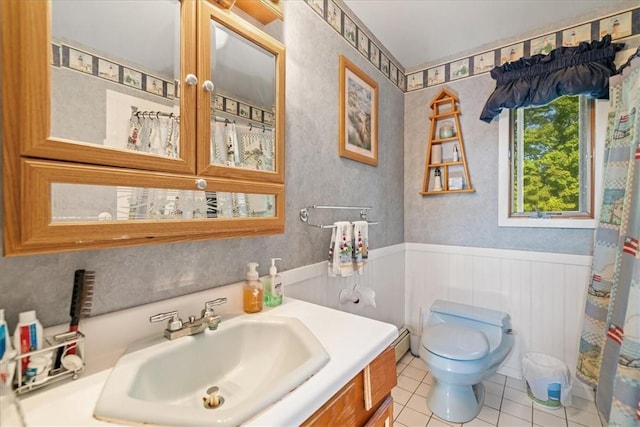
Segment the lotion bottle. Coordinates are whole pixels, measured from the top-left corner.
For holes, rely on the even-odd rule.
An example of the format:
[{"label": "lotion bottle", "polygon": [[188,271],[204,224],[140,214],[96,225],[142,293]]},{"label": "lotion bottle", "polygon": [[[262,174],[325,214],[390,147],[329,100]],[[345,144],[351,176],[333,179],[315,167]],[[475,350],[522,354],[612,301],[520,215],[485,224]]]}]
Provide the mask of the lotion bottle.
[{"label": "lotion bottle", "polygon": [[269,307],[274,307],[282,304],[284,295],[283,275],[278,273],[275,263],[276,260],[281,260],[281,258],[271,258],[271,265],[269,271],[270,274],[265,283],[264,296],[264,304]]},{"label": "lotion bottle", "polygon": [[453,148],[453,162],[458,162],[459,160],[459,154],[458,150],[457,145],[454,145]]},{"label": "lotion bottle", "polygon": [[247,278],[243,286],[243,308],[246,313],[256,313],[262,311],[263,307],[263,290],[262,283],[260,280],[256,268],[260,265],[254,262],[250,262],[248,265],[249,270],[247,273]]}]

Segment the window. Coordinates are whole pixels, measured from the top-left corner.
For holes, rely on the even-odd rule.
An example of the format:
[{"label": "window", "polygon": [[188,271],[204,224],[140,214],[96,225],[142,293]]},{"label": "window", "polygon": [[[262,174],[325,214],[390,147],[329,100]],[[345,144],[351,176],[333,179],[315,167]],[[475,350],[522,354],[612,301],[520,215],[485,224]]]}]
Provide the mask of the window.
[{"label": "window", "polygon": [[499,195],[500,211],[499,226],[590,228],[595,228],[596,217],[594,198],[600,171],[596,171],[597,162],[594,158],[594,143],[599,137],[603,140],[606,121],[599,126],[600,117],[606,108],[606,103],[593,101],[583,96],[563,96],[544,106],[523,108],[503,112],[500,117],[500,184]]}]

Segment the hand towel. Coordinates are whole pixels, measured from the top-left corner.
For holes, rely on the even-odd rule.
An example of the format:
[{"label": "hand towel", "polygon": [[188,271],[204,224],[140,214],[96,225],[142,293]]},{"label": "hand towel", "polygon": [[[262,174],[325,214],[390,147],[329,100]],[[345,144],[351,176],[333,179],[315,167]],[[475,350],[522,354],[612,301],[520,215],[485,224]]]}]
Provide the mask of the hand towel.
[{"label": "hand towel", "polygon": [[240,162],[236,127],[235,123],[225,123],[226,160],[226,166],[238,166]]},{"label": "hand towel", "polygon": [[353,235],[354,239],[353,248],[353,260],[354,268],[361,276],[368,259],[368,225],[367,221],[355,221],[353,224]]},{"label": "hand towel", "polygon": [[226,130],[223,122],[216,121],[214,116],[211,119],[211,139],[212,147],[211,145],[212,161],[213,164],[224,164],[227,159],[227,148],[225,138],[225,132]]},{"label": "hand towel", "polygon": [[352,246],[352,226],[350,222],[344,221],[334,223],[329,254],[329,265],[328,274],[332,277],[347,277],[353,275]]}]

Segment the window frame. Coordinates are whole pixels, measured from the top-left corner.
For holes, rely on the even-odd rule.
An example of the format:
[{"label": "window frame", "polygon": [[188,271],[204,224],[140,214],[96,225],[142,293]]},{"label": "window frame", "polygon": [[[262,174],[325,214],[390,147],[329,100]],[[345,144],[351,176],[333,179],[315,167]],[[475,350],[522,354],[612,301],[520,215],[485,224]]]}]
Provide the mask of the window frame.
[{"label": "window frame", "polygon": [[499,116],[498,185],[498,227],[565,228],[590,229],[596,229],[600,212],[603,167],[602,162],[604,151],[604,142],[606,134],[607,118],[609,107],[609,101],[603,100],[595,100],[592,116],[593,121],[592,136],[593,140],[592,155],[592,180],[591,185],[593,193],[591,198],[593,217],[564,215],[536,218],[526,215],[511,215],[511,204],[512,194],[510,149],[512,132],[511,117],[511,111],[505,108]]}]

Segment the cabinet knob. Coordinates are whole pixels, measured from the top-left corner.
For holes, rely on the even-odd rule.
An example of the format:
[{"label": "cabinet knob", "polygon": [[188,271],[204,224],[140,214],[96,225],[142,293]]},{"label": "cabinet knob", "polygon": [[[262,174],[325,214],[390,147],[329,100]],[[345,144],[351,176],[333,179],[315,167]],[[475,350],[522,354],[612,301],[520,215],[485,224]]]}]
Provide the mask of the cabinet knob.
[{"label": "cabinet knob", "polygon": [[203,89],[207,92],[213,92],[215,87],[213,83],[209,80],[207,80],[203,82]]},{"label": "cabinet knob", "polygon": [[196,179],[195,184],[197,189],[202,190],[204,190],[207,186],[207,181],[204,179]]},{"label": "cabinet knob", "polygon": [[198,81],[197,77],[193,74],[187,74],[185,80],[186,84],[190,86],[193,86],[197,85]]}]

